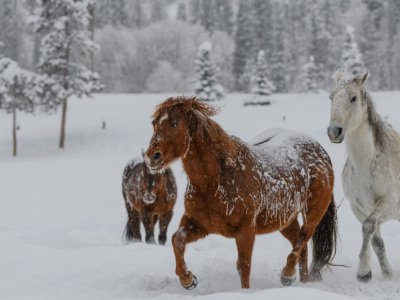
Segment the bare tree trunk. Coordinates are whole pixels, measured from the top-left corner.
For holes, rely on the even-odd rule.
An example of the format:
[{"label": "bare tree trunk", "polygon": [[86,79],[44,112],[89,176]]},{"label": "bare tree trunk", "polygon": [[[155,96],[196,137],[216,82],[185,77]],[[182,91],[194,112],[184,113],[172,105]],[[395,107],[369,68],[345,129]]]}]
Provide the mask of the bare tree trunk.
[{"label": "bare tree trunk", "polygon": [[[60,133],[59,149],[64,149],[65,145],[65,141],[66,121],[67,105],[68,97],[67,97],[63,99],[62,108],[61,128]],[[66,64],[64,68],[64,75],[63,73],[64,81],[64,88],[66,92],[68,91],[69,87],[68,77],[69,73],[69,60],[70,52],[69,45],[68,45],[65,50],[65,56]],[[65,23],[65,31],[67,38],[69,35],[69,24],[67,20]],[[68,16],[68,12],[66,10],[65,12],[65,16]]]},{"label": "bare tree trunk", "polygon": [[13,125],[12,129],[13,141],[13,155],[14,157],[17,156],[17,140],[16,117],[16,108],[14,105],[12,115],[13,113],[12,119]]},{"label": "bare tree trunk", "polygon": [[66,120],[67,104],[68,98],[63,99],[62,110],[61,129],[60,134],[59,148],[64,149],[65,143],[65,136]]},{"label": "bare tree trunk", "polygon": [[[94,43],[94,37],[95,19],[95,3],[93,3],[93,4],[89,6],[88,10],[91,17],[89,23],[90,38]],[[94,52],[92,51],[90,51],[90,69],[93,73],[94,69]]]}]

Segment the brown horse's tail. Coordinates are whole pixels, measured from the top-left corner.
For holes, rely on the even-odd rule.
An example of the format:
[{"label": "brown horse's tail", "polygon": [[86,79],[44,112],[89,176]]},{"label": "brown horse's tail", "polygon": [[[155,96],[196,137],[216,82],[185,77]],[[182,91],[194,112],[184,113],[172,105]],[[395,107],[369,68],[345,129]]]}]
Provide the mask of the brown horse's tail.
[{"label": "brown horse's tail", "polygon": [[317,280],[321,278],[320,270],[325,266],[330,264],[336,253],[337,233],[337,212],[335,204],[333,194],[331,200],[331,201],[327,210],[321,221],[317,227],[314,233],[313,238],[313,258],[310,275],[310,280]]}]

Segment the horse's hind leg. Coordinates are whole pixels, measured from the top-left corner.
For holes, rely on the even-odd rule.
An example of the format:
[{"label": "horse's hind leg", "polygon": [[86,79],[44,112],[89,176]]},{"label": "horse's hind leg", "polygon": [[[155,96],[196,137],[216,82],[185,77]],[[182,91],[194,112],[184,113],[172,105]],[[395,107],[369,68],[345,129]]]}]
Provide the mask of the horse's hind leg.
[{"label": "horse's hind leg", "polygon": [[160,232],[158,238],[158,240],[159,244],[163,245],[166,243],[167,237],[167,232],[168,226],[171,220],[173,215],[173,211],[172,210],[162,214],[159,218],[159,224]]},{"label": "horse's hind leg", "polygon": [[380,232],[380,227],[379,224],[372,238],[372,245],[375,252],[378,258],[382,271],[383,277],[386,279],[390,279],[393,277],[393,273],[387,259],[386,254],[384,243]]},{"label": "horse's hind leg", "polygon": [[253,247],[255,239],[255,232],[246,232],[239,234],[236,238],[236,243],[238,251],[237,269],[241,279],[241,284],[242,288],[249,288],[249,283],[251,266],[251,262]]},{"label": "horse's hind leg", "polygon": [[[280,231],[283,236],[289,240],[293,248],[295,247],[299,237],[300,230],[300,226],[298,222],[297,218],[293,220],[293,221],[289,226],[284,229]],[[302,251],[301,250],[299,261],[299,265],[300,281],[302,282],[306,282],[308,277],[308,253],[307,244]]]},{"label": "horse's hind leg", "polygon": [[146,243],[155,243],[154,236],[154,221],[152,212],[148,210],[144,210],[142,213],[142,222],[144,226],[146,235],[145,239]]},{"label": "horse's hind leg", "polygon": [[284,285],[291,285],[295,280],[295,276],[296,266],[299,261],[300,257],[303,252],[307,247],[307,243],[312,236],[314,232],[316,226],[311,225],[310,223],[305,223],[301,228],[299,232],[297,240],[291,252],[287,258],[287,265],[283,268],[281,276],[281,283]]}]

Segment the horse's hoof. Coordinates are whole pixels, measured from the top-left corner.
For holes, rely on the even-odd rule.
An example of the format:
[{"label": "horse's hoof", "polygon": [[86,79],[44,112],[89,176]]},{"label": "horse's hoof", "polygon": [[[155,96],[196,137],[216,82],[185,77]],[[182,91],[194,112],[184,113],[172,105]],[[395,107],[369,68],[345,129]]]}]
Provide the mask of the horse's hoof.
[{"label": "horse's hoof", "polygon": [[360,282],[366,283],[370,281],[371,281],[372,275],[371,271],[370,270],[367,274],[363,275],[361,275],[357,274],[357,280]]},{"label": "horse's hoof", "polygon": [[383,276],[384,280],[389,280],[393,279],[393,273],[390,271],[386,271],[388,272],[383,272]]},{"label": "horse's hoof", "polygon": [[296,280],[296,276],[293,276],[289,277],[281,275],[281,284],[284,286],[289,286],[293,284]]},{"label": "horse's hoof", "polygon": [[308,281],[313,282],[317,282],[322,281],[322,277],[320,272],[319,271],[317,272],[311,272],[308,277]]},{"label": "horse's hoof", "polygon": [[155,244],[155,240],[153,236],[149,237],[146,237],[146,243],[149,244]]},{"label": "horse's hoof", "polygon": [[182,284],[184,288],[188,290],[192,290],[192,289],[196,288],[197,284],[198,280],[197,282],[197,278],[196,276],[192,274],[192,280],[190,284],[186,285],[184,285]]},{"label": "horse's hoof", "polygon": [[158,243],[161,245],[165,245],[167,238],[166,236],[159,236],[158,239]]}]

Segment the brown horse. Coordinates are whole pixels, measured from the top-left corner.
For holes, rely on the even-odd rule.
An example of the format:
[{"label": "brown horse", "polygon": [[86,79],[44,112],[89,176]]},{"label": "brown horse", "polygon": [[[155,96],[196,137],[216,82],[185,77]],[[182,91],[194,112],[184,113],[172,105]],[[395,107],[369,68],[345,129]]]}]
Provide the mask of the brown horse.
[{"label": "brown horse", "polygon": [[154,227],[158,220],[160,229],[158,240],[159,244],[164,245],[167,239],[167,229],[173,215],[173,210],[176,200],[177,194],[177,190],[174,176],[171,169],[167,168],[162,173],[151,174],[142,159],[134,159],[127,164],[123,172],[122,189],[128,215],[128,219],[125,230],[125,237],[127,241],[141,241],[140,224],[140,220],[143,223],[146,235],[145,239],[146,243],[154,243]]},{"label": "brown horse", "polygon": [[[296,278],[296,266],[299,262],[300,279],[303,283],[308,280],[320,280],[320,270],[329,263],[335,254],[336,248],[336,210],[333,196],[334,174],[329,156],[317,142],[308,136],[286,130],[269,130],[260,137],[251,146],[236,137],[230,136],[210,117],[216,114],[216,109],[194,98],[177,97],[168,99],[157,107],[153,115],[154,133],[148,149],[145,154],[145,161],[151,172],[158,172],[166,168],[172,161],[181,158],[188,180],[184,201],[185,209],[179,228],[172,238],[173,247],[176,260],[176,272],[182,285],[189,290],[197,285],[197,278],[187,269],[184,257],[186,244],[196,241],[212,233],[235,239],[238,252],[237,269],[241,279],[242,288],[248,288],[251,265],[251,257],[256,234],[270,233],[278,230],[293,246],[281,275],[281,283],[289,286]],[[313,258],[310,274],[308,274],[307,253],[307,242],[313,237]],[[304,224],[300,227],[297,217],[301,213]]]}]

